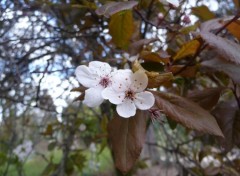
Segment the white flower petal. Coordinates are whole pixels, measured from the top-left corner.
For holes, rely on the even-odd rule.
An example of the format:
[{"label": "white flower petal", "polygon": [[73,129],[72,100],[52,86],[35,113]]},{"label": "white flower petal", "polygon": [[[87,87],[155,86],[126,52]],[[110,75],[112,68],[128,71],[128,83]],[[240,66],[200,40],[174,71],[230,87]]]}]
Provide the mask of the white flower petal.
[{"label": "white flower petal", "polygon": [[117,105],[117,109],[116,107],[117,112],[121,117],[128,118],[135,115],[136,113],[136,107],[132,101],[128,100],[125,101],[121,104]]},{"label": "white flower petal", "polygon": [[79,84],[81,84],[86,87],[92,87],[97,85],[99,81],[97,77],[92,73],[88,67],[84,65],[81,65],[77,67],[75,72],[77,80],[81,83]]},{"label": "white flower petal", "polygon": [[144,71],[139,70],[133,74],[132,79],[131,89],[136,92],[141,92],[146,89],[148,82],[148,78]]},{"label": "white flower petal", "polygon": [[167,0],[167,2],[175,6],[176,7],[177,7],[181,4],[179,4],[179,0]]},{"label": "white flower petal", "polygon": [[142,92],[135,94],[135,97],[134,102],[138,109],[145,110],[149,109],[154,105],[155,99],[152,93],[147,91],[143,92]]},{"label": "white flower petal", "polygon": [[131,62],[133,62],[139,58],[139,54],[132,56],[127,59]]},{"label": "white flower petal", "polygon": [[90,107],[94,107],[98,106],[102,103],[104,99],[102,97],[101,93],[103,89],[103,87],[97,86],[99,87],[95,86],[97,87],[90,88],[85,91],[85,96],[83,102],[83,103]]},{"label": "white flower petal", "polygon": [[102,96],[104,99],[108,99],[111,103],[115,104],[119,104],[123,102],[121,101],[123,101],[125,96],[124,92],[117,92],[115,91],[111,88],[105,88],[102,92]]},{"label": "white flower petal", "polygon": [[112,70],[111,66],[107,63],[102,62],[98,61],[93,61],[89,63],[89,68],[91,71],[92,72],[99,75],[99,76],[108,75],[110,74]]},{"label": "white flower petal", "polygon": [[128,61],[129,56],[130,57],[129,53],[123,53],[124,59],[125,57]]},{"label": "white flower petal", "polygon": [[139,55],[139,54],[132,56],[131,56],[127,53],[123,53],[123,55],[128,61],[133,62],[137,59],[138,59]]},{"label": "white flower petal", "polygon": [[112,78],[112,88],[117,92],[124,92],[130,87],[131,83],[131,78],[132,74],[133,74],[131,70],[126,69],[124,70],[119,70],[115,72]]}]

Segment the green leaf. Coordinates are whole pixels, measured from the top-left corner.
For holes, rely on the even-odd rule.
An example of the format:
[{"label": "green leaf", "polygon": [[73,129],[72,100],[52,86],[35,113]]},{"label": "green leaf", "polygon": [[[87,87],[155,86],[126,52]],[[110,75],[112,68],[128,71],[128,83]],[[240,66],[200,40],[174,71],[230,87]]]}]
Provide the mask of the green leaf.
[{"label": "green leaf", "polygon": [[41,174],[41,176],[49,176],[55,169],[56,171],[56,169],[58,166],[58,164],[55,164],[50,162],[45,168]]},{"label": "green leaf", "polygon": [[239,53],[240,49],[240,45],[237,44],[231,41],[221,37],[215,35],[211,33],[200,33],[201,37],[213,48],[215,49],[218,54],[226,60],[229,61],[233,62],[237,64],[240,64],[240,55]]},{"label": "green leaf", "polygon": [[198,17],[202,20],[205,21],[215,18],[214,12],[213,14],[210,10],[209,10],[207,6],[203,5],[204,6],[194,7],[192,9],[192,13]]},{"label": "green leaf", "polygon": [[109,32],[112,37],[112,39],[116,46],[120,48],[124,48],[126,49],[128,47],[129,41],[133,33],[134,26],[133,23],[132,11],[128,10],[120,12],[119,12],[111,16],[110,22],[109,25]]},{"label": "green leaf", "polygon": [[208,68],[212,68],[207,72],[217,71],[221,71],[225,73],[231,78],[235,81],[233,82],[240,84],[240,69],[238,65],[225,61],[224,60],[215,58],[207,61],[202,62],[201,65]]},{"label": "green leaf", "polygon": [[51,151],[56,147],[57,143],[58,142],[54,141],[50,143],[49,142],[48,149],[50,151]]},{"label": "green leaf", "polygon": [[123,173],[127,173],[131,169],[138,158],[141,152],[143,145],[144,145],[146,129],[146,117],[148,112],[146,111],[137,111],[136,115],[133,117],[127,118],[123,118],[116,114],[115,116],[110,122],[108,126],[108,133],[114,156],[114,159],[116,167]]},{"label": "green leaf", "polygon": [[240,40],[240,22],[238,21],[234,21],[236,22],[233,22],[229,25],[227,27],[228,31],[234,36],[238,39]]},{"label": "green leaf", "polygon": [[184,34],[188,34],[193,31],[196,31],[199,25],[197,22],[196,24],[182,28],[181,30],[180,28],[180,33]]},{"label": "green leaf", "polygon": [[111,2],[104,5],[97,9],[96,12],[97,15],[104,15],[105,17],[109,17],[114,14],[124,10],[129,10],[131,9],[139,3],[136,1],[127,1],[125,2]]},{"label": "green leaf", "polygon": [[169,118],[167,118],[167,119],[169,126],[172,130],[176,129],[177,125],[177,123],[171,119]]},{"label": "green leaf", "polygon": [[85,165],[86,160],[86,156],[85,156],[81,153],[77,152],[79,153],[75,153],[70,156],[70,158],[75,166],[77,167],[79,171],[82,171]]},{"label": "green leaf", "polygon": [[1,152],[0,153],[0,166],[5,164],[7,160],[7,157],[5,153]]},{"label": "green leaf", "polygon": [[40,133],[45,136],[48,135],[52,135],[54,131],[53,132],[53,128],[52,124],[48,124],[48,125],[44,132]]},{"label": "green leaf", "polygon": [[223,135],[214,117],[207,111],[202,108],[197,104],[187,99],[180,96],[168,93],[167,93],[152,91],[155,97],[155,103],[157,107],[161,110],[170,118],[175,121],[180,123],[188,128],[207,133],[223,137]]}]

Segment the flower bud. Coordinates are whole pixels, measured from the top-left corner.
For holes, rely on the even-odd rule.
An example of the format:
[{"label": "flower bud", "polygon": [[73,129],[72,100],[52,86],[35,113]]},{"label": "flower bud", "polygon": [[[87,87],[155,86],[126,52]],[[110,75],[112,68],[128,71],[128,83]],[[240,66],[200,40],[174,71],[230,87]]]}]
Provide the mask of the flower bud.
[{"label": "flower bud", "polygon": [[191,20],[188,15],[184,15],[183,20],[182,21],[186,24],[192,23],[191,22]]}]

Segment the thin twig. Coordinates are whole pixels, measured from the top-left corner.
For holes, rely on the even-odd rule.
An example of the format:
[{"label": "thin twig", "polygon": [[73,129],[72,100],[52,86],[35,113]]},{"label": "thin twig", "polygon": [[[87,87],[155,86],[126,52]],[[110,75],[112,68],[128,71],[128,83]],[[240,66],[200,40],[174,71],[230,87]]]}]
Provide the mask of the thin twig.
[{"label": "thin twig", "polygon": [[[209,44],[207,44],[202,41],[200,44],[200,46],[194,55],[187,64],[178,71],[175,74],[174,72],[174,76],[179,74],[187,68],[187,67],[192,65],[195,61],[195,60],[200,54],[208,45]],[[240,12],[238,12],[231,20],[220,28],[215,32],[216,35],[223,31],[224,29],[239,18],[240,18]]]},{"label": "thin twig", "polygon": [[237,102],[239,108],[240,110],[240,97],[238,97],[237,92],[237,85],[234,81],[233,84],[233,88],[231,89]]}]

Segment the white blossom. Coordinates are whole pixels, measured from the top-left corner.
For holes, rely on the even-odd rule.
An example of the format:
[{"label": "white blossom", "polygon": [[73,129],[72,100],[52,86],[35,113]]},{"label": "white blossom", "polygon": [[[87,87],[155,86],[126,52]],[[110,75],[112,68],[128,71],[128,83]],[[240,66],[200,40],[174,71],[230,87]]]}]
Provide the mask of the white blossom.
[{"label": "white blossom", "polygon": [[208,155],[209,156],[205,156],[202,160],[200,164],[203,169],[204,167],[204,169],[210,166],[211,165],[215,167],[220,167],[221,165],[220,161],[212,156]]},{"label": "white blossom", "polygon": [[160,2],[165,3],[163,4],[168,3],[174,6],[174,7],[178,7],[180,5],[179,0],[160,0]]},{"label": "white blossom", "polygon": [[168,0],[166,1],[176,7],[177,7],[181,4],[179,4],[179,0]]},{"label": "white blossom", "polygon": [[96,152],[97,151],[96,144],[93,142],[92,142],[89,147],[90,151],[92,152]]},{"label": "white blossom", "polygon": [[24,142],[16,147],[13,151],[13,152],[17,157],[18,155],[19,160],[22,161],[23,161],[29,156],[33,149],[32,147],[33,147],[32,141],[24,141]]},{"label": "white blossom", "polygon": [[81,131],[85,131],[86,129],[86,125],[85,124],[81,124],[79,127],[80,132]]},{"label": "white blossom", "polygon": [[139,54],[132,56],[131,57],[128,53],[124,53],[123,55],[128,61],[133,62],[139,58]]},{"label": "white blossom", "polygon": [[85,96],[83,102],[85,104],[90,107],[95,107],[100,105],[103,101],[104,100],[101,94],[102,91],[106,88],[110,86],[112,82],[112,76],[114,73],[111,67],[108,63],[104,63],[99,61],[94,61],[90,62],[88,67],[84,65],[82,65],[78,66],[75,72],[77,79],[84,87],[88,88],[85,92]]},{"label": "white blossom", "polygon": [[155,100],[153,94],[150,92],[144,90],[146,89],[148,82],[148,78],[144,71],[138,71],[134,73],[133,74],[131,70],[118,70],[118,74],[114,75],[113,80],[112,86],[108,88],[105,89],[102,93],[103,98],[108,100],[112,103],[117,105],[117,113],[121,116],[125,118],[128,118],[135,115],[136,113],[136,109],[146,110],[152,107],[154,103]]}]

